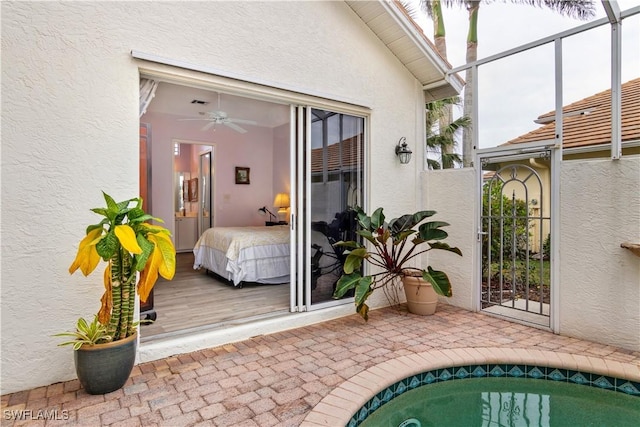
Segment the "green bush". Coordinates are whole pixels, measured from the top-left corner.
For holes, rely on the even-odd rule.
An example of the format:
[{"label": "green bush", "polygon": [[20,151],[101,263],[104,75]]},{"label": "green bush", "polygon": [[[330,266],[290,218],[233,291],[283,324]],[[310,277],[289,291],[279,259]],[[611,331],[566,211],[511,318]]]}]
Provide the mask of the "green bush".
[{"label": "green bush", "polygon": [[525,201],[517,199],[513,200],[502,193],[502,186],[493,184],[489,195],[489,185],[485,184],[483,188],[482,225],[484,231],[489,231],[489,221],[491,225],[491,235],[482,235],[483,247],[482,253],[484,265],[488,259],[488,245],[490,245],[491,257],[491,262],[498,262],[500,258],[500,249],[502,246],[502,254],[505,260],[518,259],[524,259],[526,254],[528,230],[527,222],[528,208]]}]

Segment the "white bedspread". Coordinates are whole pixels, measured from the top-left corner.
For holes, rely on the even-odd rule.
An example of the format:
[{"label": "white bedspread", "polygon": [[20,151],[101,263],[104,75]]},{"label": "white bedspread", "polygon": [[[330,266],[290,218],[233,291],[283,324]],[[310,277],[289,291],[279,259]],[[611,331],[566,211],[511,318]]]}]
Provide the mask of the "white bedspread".
[{"label": "white bedspread", "polygon": [[288,281],[290,256],[290,234],[288,226],[273,226],[271,227],[217,227],[206,230],[197,242],[193,250],[195,257],[194,270],[203,267],[224,277],[238,285],[241,281],[267,283],[280,283]]}]

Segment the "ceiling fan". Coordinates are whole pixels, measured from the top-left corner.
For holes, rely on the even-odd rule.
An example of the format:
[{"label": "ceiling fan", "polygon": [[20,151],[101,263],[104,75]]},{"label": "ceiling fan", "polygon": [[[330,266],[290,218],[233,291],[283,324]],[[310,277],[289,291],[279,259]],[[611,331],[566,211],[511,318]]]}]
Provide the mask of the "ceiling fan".
[{"label": "ceiling fan", "polygon": [[245,133],[248,131],[237,124],[257,125],[257,122],[252,120],[239,119],[235,118],[230,118],[225,111],[220,110],[220,94],[218,94],[218,110],[216,110],[205,112],[199,112],[200,115],[207,116],[202,118],[198,118],[178,119],[182,121],[202,120],[209,121],[202,129],[203,132],[213,127],[218,124],[221,124],[227,126],[240,133]]}]

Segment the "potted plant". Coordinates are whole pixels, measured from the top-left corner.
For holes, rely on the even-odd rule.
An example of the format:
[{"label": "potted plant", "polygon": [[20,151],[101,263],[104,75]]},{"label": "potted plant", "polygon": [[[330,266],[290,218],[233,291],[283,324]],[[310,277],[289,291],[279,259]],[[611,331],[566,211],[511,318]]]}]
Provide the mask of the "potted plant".
[{"label": "potted plant", "polygon": [[[338,281],[333,298],[341,298],[350,290],[354,289],[356,311],[367,321],[369,308],[366,302],[368,298],[376,289],[383,288],[387,297],[397,301],[393,290],[399,279],[404,282],[409,311],[421,314],[433,314],[438,295],[449,297],[453,294],[448,276],[444,272],[435,270],[430,265],[426,269],[410,266],[409,262],[417,256],[434,249],[450,251],[462,256],[461,251],[456,247],[451,247],[442,241],[449,235],[441,228],[450,224],[441,221],[423,222],[426,218],[433,216],[436,212],[429,210],[403,215],[386,223],[382,208],[376,209],[370,217],[360,208],[356,206],[358,229],[357,233],[370,243],[369,247],[355,241],[342,241],[335,244],[347,248],[347,255],[343,267],[344,273]],[[376,269],[370,274],[363,276],[361,272],[364,260]],[[431,293],[431,299],[425,303],[420,301],[420,297],[427,296]]]},{"label": "potted plant", "polygon": [[104,394],[121,388],[129,377],[135,361],[137,341],[137,330],[138,322],[134,321],[136,290],[142,302],[146,301],[159,275],[169,280],[173,278],[175,271],[175,250],[169,231],[161,226],[150,224],[149,220],[164,222],[147,214],[142,210],[142,198],[135,198],[119,202],[103,192],[106,207],[90,209],[94,212],[105,217],[98,223],[87,227],[85,237],[81,240],[76,257],[69,269],[70,275],[79,269],[86,277],[93,272],[101,260],[107,262],[103,277],[105,291],[101,299],[101,308],[91,323],[82,318],[78,320],[75,331],[56,334],[73,338],[58,345],[73,345],[77,376],[88,394]]}]

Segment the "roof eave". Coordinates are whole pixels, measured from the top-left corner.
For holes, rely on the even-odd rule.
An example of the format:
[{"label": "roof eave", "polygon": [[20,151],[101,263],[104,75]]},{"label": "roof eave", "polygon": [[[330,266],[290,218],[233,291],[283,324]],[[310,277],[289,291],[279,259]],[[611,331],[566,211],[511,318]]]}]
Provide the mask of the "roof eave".
[{"label": "roof eave", "polygon": [[[464,87],[464,80],[456,74],[448,74],[452,67],[437,53],[435,48],[414,21],[393,1],[377,0],[364,2],[356,0],[345,0],[346,4],[356,13],[371,30],[419,81],[422,86],[428,101],[459,95]],[[389,28],[401,30],[402,37],[391,40]],[[418,56],[419,60],[414,59]]]}]

